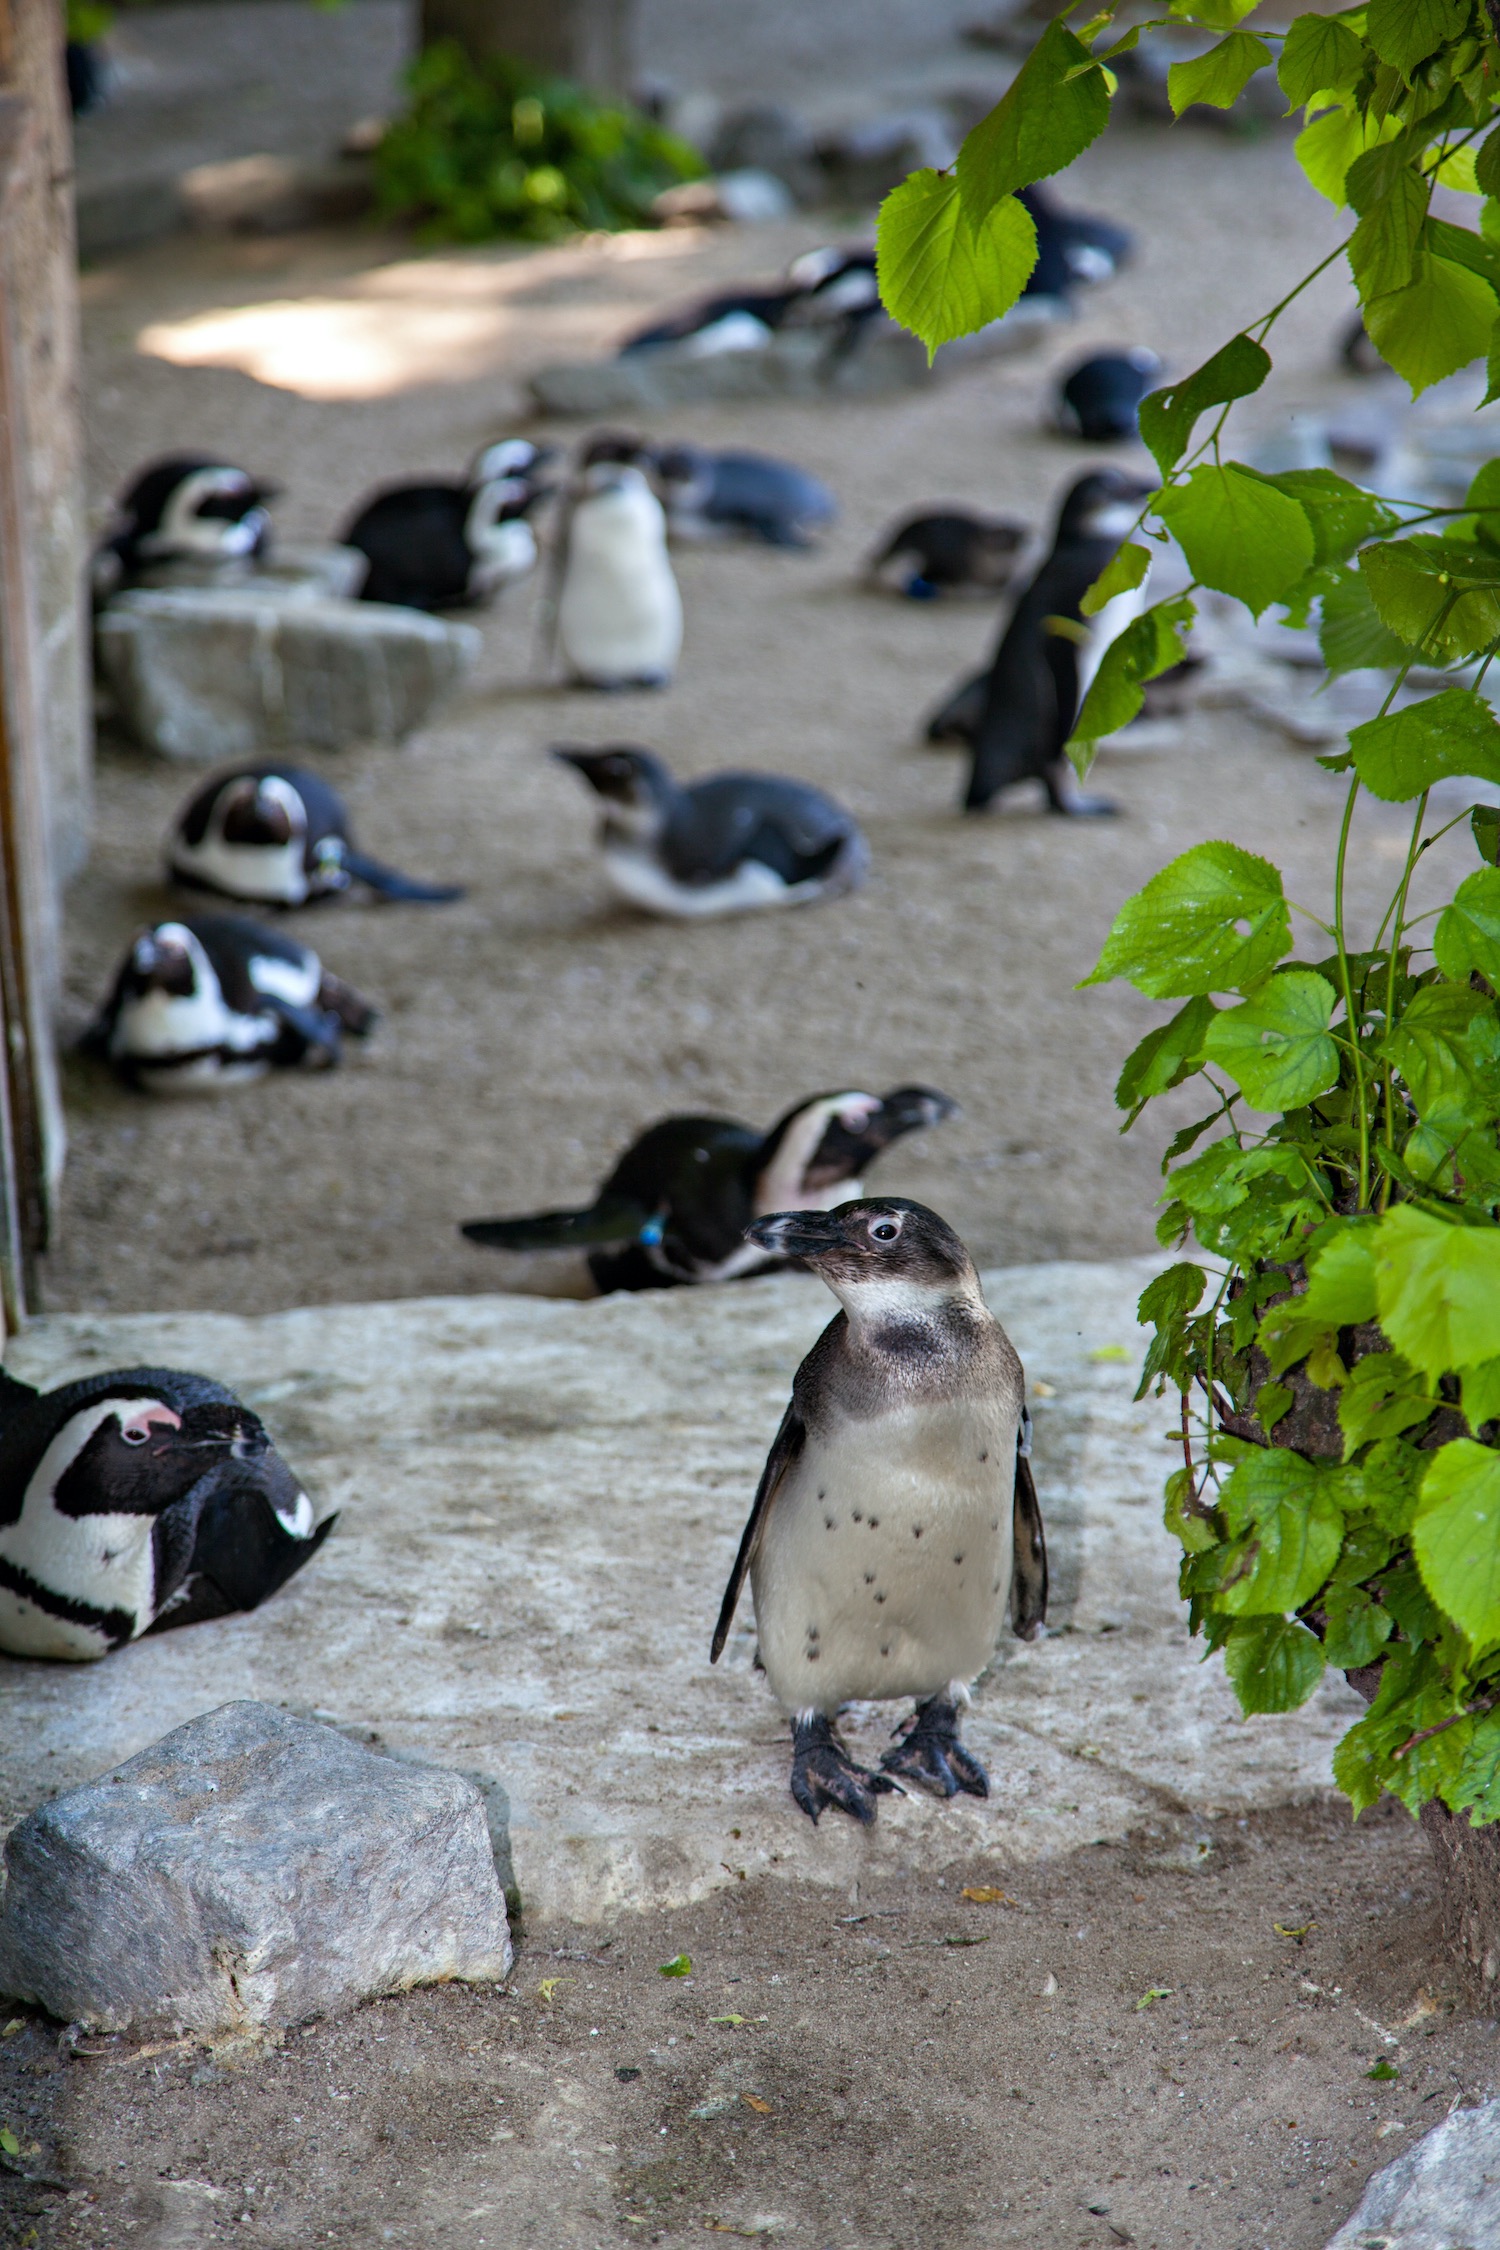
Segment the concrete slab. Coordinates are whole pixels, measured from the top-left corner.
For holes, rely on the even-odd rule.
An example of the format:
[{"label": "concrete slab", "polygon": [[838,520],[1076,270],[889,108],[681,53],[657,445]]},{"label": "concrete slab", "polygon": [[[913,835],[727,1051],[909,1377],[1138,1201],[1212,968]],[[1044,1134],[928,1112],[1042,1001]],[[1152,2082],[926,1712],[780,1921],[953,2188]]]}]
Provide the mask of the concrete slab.
[{"label": "concrete slab", "polygon": [[[1222,1671],[1188,1642],[1175,1592],[1176,1548],[1160,1527],[1159,1491],[1172,1454],[1165,1405],[1131,1403],[1143,1346],[1132,1308],[1155,1262],[1032,1265],[989,1275],[986,1290],[1022,1352],[1035,1398],[1038,1478],[1054,1562],[1053,1634],[1036,1646],[1009,1642],[979,1688],[968,1734],[995,1782],[988,1803],[889,1800],[870,1834],[830,1818],[815,1832],[790,1801],[786,1731],[753,1662],[748,1609],[717,1671],[706,1660],[718,1600],[795,1365],[834,1309],[822,1284],[801,1275],[721,1289],[579,1303],[512,1297],[414,1300],[239,1318],[217,1315],[42,1319],[12,1348],[8,1364],[34,1383],[134,1361],[190,1365],[232,1382],[258,1411],[321,1505],[338,1505],[344,1520],[313,1566],[259,1614],[165,1634],[87,1668],[0,1661],[0,1812],[11,1821],[49,1794],[107,1769],[197,1713],[245,1695],[369,1730],[389,1746],[500,1780],[510,1797],[516,1879],[529,1912],[596,1917],[623,1907],[678,1904],[765,1869],[849,1888],[878,1870],[1047,1854],[1163,1820],[1180,1844],[1184,1817],[1287,1803],[1328,1788],[1330,1748],[1359,1707],[1340,1682],[1292,1717],[1242,1722]],[[877,1753],[890,1719],[871,1706],[849,1728],[868,1756]]]}]

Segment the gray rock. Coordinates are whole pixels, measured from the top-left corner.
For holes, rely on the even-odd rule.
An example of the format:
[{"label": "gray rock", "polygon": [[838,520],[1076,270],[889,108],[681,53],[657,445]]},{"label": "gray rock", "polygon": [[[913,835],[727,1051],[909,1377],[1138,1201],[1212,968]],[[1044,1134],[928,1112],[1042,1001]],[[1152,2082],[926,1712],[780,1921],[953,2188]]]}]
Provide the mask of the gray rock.
[{"label": "gray rock", "polygon": [[1374,2177],[1354,2214],[1329,2242],[1326,2250],[1484,2250],[1500,2241],[1500,2101],[1490,2101],[1476,2108],[1456,2110]]},{"label": "gray rock", "polygon": [[341,224],[366,214],[374,196],[373,169],[365,156],[347,155],[320,164],[267,153],[193,166],[181,175],[177,186],[188,224],[198,230],[256,234],[276,234],[319,225]]},{"label": "gray rock", "polygon": [[665,190],[654,199],[653,211],[663,224],[695,224],[721,222],[744,224],[765,223],[789,217],[796,211],[795,199],[783,181],[773,173],[754,169],[742,169],[706,179],[686,182]]},{"label": "gray rock", "polygon": [[379,1757],[332,1730],[253,1701],[226,1704],[178,1728],[112,1772],[41,1807],[13,1829],[6,1846],[7,1885],[0,1901],[0,1991],[101,2031],[223,2031],[255,2025],[282,2026],[347,2010],[368,1997],[438,1981],[502,1982],[512,1957],[504,1896],[496,1873],[485,1803],[473,1783],[455,1773]]},{"label": "gray rock", "polygon": [[769,172],[781,180],[798,203],[812,205],[822,199],[823,182],[811,129],[793,110],[774,103],[755,102],[727,111],[721,118],[706,151],[712,171],[724,173],[746,170]]},{"label": "gray rock", "polygon": [[171,760],[213,763],[286,748],[336,749],[359,741],[400,742],[475,663],[481,643],[477,629],[398,607],[321,598],[295,586],[285,595],[250,589],[133,589],[112,601],[95,624],[97,666],[122,724],[144,746]]}]

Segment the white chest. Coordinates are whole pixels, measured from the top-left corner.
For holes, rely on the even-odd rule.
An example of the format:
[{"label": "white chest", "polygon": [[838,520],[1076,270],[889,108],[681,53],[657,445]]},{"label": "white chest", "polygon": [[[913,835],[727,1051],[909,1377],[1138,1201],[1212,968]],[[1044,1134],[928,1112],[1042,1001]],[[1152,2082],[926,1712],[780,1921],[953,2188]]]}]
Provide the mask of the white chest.
[{"label": "white chest", "polygon": [[640,490],[606,494],[579,504],[574,514],[558,614],[558,637],[571,667],[586,677],[607,680],[667,675],[675,668],[682,641],[682,611],[679,591],[667,552],[665,519],[657,499],[642,485]]}]

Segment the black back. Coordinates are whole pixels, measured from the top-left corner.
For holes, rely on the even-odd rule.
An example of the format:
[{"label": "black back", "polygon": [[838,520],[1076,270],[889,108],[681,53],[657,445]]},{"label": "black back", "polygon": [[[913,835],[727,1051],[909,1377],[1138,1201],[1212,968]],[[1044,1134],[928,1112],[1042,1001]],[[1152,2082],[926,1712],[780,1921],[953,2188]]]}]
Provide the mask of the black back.
[{"label": "black back", "polygon": [[684,340],[736,312],[748,313],[773,330],[781,326],[791,305],[808,293],[792,288],[748,289],[718,293],[695,301],[663,319],[631,334],[619,348],[619,357],[660,345]]},{"label": "black back", "polygon": [[827,871],[856,825],[845,810],[811,784],[769,775],[726,772],[683,787],[668,819],[661,841],[661,859],[675,880],[704,882],[726,879],[748,859],[771,867],[787,884],[815,879]]},{"label": "black back", "polygon": [[318,774],[270,761],[224,769],[201,785],[178,814],[175,826],[184,843],[195,848],[203,843],[214,804],[226,786],[239,779],[257,783],[273,777],[282,780],[298,791],[307,815],[307,840],[310,862],[317,844],[328,838],[350,839],[346,810],[338,794]]},{"label": "black back", "polygon": [[361,509],[343,534],[343,542],[366,555],[369,567],[359,598],[429,611],[462,605],[466,601],[473,558],[464,531],[474,493],[462,484],[437,482],[394,486],[379,493]]}]

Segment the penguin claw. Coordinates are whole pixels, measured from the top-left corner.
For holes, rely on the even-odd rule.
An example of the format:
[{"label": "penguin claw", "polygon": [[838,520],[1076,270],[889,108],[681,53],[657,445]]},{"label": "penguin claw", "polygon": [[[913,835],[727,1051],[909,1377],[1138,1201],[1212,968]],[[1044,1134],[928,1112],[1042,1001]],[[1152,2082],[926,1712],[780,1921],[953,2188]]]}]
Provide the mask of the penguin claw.
[{"label": "penguin claw", "polygon": [[817,1826],[821,1811],[829,1807],[843,1811],[866,1827],[876,1819],[876,1796],[887,1793],[904,1794],[897,1783],[883,1772],[872,1772],[854,1763],[838,1740],[830,1720],[820,1714],[793,1722],[794,1753],[790,1785],[795,1801]]},{"label": "penguin claw", "polygon": [[898,1729],[898,1740],[881,1760],[881,1774],[898,1774],[946,1800],[961,1792],[985,1799],[989,1793],[988,1778],[982,1766],[959,1740],[957,1709],[946,1697],[934,1697],[921,1707]]}]

